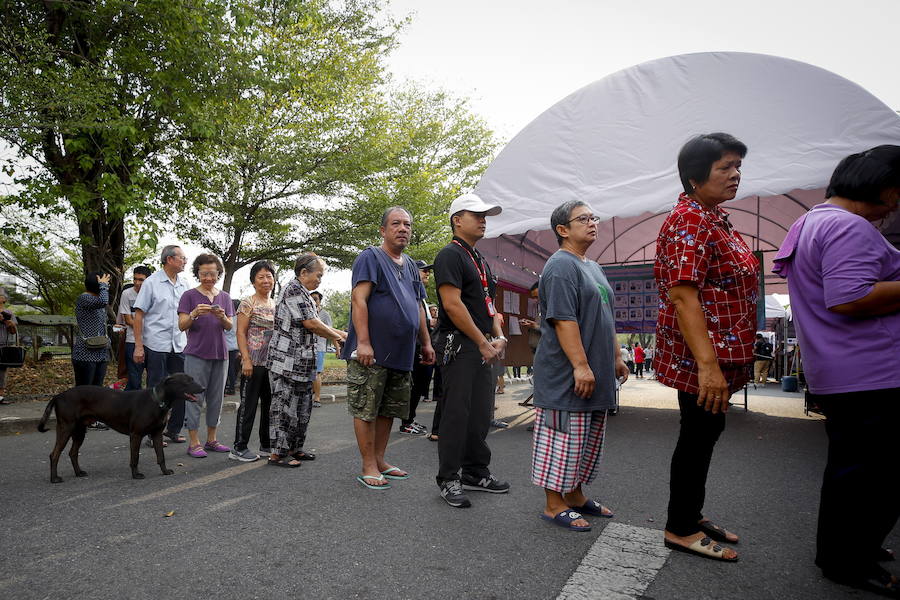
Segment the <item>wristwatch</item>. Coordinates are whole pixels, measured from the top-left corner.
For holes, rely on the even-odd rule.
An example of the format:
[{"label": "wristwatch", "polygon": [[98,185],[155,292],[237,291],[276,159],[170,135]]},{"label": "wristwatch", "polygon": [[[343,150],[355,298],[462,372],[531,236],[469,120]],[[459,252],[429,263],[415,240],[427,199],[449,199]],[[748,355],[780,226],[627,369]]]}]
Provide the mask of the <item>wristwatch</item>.
[{"label": "wristwatch", "polygon": [[496,340],[501,340],[505,342],[506,343],[508,343],[509,340],[504,336],[502,335],[494,338]]}]

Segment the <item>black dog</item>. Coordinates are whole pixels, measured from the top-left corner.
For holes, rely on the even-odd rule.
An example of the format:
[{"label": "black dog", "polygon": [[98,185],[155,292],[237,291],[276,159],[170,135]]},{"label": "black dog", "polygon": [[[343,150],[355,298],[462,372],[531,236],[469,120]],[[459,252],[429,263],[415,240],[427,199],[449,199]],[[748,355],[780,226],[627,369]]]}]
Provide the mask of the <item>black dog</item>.
[{"label": "black dog", "polygon": [[137,469],[141,439],[145,436],[151,436],[159,465],[164,476],[175,473],[166,467],[162,443],[162,433],[173,403],[179,400],[197,401],[194,395],[203,392],[204,388],[195,382],[191,376],[181,373],[168,377],[153,389],[134,391],[118,391],[99,386],[77,386],[57,395],[50,400],[38,426],[39,431],[44,432],[52,409],[56,409],[57,431],[56,443],[50,455],[51,483],[59,483],[63,479],[57,475],[58,460],[69,439],[73,440],[69,453],[76,476],[83,477],[88,474],[79,467],[78,454],[85,437],[87,425],[99,420],[118,432],[130,435],[130,464],[133,479],[145,478]]}]

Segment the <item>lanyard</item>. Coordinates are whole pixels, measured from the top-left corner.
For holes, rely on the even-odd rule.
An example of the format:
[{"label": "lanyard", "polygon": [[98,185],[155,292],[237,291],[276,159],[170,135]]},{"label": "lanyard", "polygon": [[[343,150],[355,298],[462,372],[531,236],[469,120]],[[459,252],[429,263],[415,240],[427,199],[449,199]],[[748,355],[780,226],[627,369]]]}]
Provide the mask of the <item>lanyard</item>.
[{"label": "lanyard", "polygon": [[482,262],[476,261],[475,257],[470,250],[461,244],[456,240],[452,240],[452,242],[466,251],[477,271],[480,277],[487,309],[489,316],[493,317],[496,313],[490,294],[486,272],[487,271]]}]

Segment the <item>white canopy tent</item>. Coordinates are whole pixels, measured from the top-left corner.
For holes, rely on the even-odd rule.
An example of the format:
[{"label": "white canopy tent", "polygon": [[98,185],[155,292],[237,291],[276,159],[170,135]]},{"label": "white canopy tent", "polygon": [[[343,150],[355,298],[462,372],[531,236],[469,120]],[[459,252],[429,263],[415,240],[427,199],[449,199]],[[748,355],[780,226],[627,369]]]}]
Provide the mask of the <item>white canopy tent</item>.
[{"label": "white canopy tent", "polygon": [[[587,201],[602,220],[599,241],[591,248],[592,258],[603,264],[652,262],[659,225],[681,191],[676,165],[677,152],[688,138],[701,132],[726,131],[748,144],[739,199],[724,206],[732,212],[732,221],[754,249],[771,253],[778,248],[790,223],[823,198],[823,190],[837,162],[845,155],[884,143],[900,143],[900,116],[861,87],[826,70],[793,60],[758,54],[719,52],[676,56],[647,62],[610,75],[571,94],[544,112],[515,136],[486,171],[475,191],[484,199],[502,205],[503,214],[489,219],[487,237],[478,244],[502,279],[527,288],[557,245],[548,223],[553,207],[573,198]],[[767,287],[781,282],[767,277]]]}]

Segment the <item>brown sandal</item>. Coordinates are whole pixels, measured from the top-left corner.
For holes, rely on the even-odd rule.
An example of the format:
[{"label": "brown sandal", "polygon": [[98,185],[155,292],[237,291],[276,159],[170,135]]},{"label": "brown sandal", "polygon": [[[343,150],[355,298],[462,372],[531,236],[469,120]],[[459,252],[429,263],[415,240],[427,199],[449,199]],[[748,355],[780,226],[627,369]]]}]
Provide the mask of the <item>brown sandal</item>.
[{"label": "brown sandal", "polygon": [[709,537],[704,537],[687,546],[683,546],[664,538],[664,545],[669,549],[699,556],[705,558],[727,562],[738,562],[738,555],[728,559],[724,555],[726,548],[716,543]]}]

